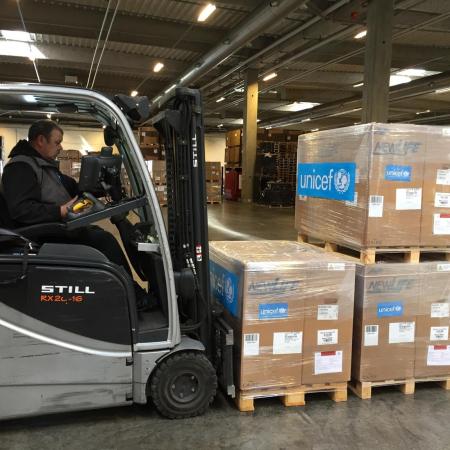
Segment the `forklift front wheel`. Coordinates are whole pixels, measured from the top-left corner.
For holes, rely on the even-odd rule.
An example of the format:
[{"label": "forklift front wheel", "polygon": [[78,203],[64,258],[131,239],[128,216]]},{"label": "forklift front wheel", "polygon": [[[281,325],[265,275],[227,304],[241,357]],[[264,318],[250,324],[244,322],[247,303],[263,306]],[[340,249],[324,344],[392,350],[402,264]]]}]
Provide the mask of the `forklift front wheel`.
[{"label": "forklift front wheel", "polygon": [[203,414],[215,397],[217,386],[217,377],[214,368],[205,355],[199,352],[181,352],[174,354],[161,362],[150,381],[151,398],[158,411],[167,418],[176,419],[191,417]]}]

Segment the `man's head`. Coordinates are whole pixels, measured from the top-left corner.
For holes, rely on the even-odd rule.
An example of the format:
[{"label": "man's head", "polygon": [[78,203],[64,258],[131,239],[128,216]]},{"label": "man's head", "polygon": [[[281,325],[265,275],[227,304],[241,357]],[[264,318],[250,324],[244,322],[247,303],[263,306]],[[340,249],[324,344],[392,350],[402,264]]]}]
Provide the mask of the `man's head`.
[{"label": "man's head", "polygon": [[28,139],[33,148],[43,157],[51,160],[55,159],[62,149],[63,131],[56,123],[50,120],[38,120],[31,125],[28,134]]}]

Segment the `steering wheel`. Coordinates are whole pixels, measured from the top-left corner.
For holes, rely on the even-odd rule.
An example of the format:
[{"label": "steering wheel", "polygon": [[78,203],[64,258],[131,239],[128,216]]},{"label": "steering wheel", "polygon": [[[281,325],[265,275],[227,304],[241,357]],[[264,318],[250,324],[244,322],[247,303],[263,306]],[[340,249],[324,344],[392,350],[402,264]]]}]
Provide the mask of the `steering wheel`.
[{"label": "steering wheel", "polygon": [[74,202],[68,209],[66,220],[68,221],[88,215],[102,210],[106,208],[106,205],[94,196],[88,192],[84,192],[77,201]]}]

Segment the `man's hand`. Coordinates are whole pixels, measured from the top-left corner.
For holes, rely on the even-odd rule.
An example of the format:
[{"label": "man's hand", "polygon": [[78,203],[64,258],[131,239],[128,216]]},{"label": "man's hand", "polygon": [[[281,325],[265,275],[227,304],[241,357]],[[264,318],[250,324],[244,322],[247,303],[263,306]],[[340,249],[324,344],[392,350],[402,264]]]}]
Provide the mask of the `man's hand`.
[{"label": "man's hand", "polygon": [[60,210],[61,218],[63,218],[67,217],[68,211],[68,210],[72,205],[78,198],[78,196],[75,196],[68,202],[67,203],[60,206]]}]

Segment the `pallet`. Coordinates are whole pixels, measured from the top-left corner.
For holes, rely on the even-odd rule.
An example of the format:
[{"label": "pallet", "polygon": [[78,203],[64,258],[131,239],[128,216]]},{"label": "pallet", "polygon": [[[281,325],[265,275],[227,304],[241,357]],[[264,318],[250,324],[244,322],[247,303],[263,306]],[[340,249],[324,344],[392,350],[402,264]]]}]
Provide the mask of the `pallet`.
[{"label": "pallet", "polygon": [[305,394],[324,392],[328,393],[333,401],[338,402],[342,402],[347,401],[347,383],[331,383],[329,384],[317,384],[301,386],[293,388],[282,389],[278,388],[268,389],[262,389],[251,391],[238,391],[235,398],[236,404],[240,412],[252,412],[255,410],[254,403],[254,399],[276,397],[280,398],[284,406],[304,406],[306,403],[305,398]]},{"label": "pallet", "polygon": [[415,384],[418,383],[430,382],[437,383],[445,390],[450,390],[450,377],[427,377],[425,378],[416,378],[397,380],[391,380],[372,382],[367,382],[353,381],[349,383],[349,389],[362,399],[370,399],[372,396],[372,388],[386,386],[398,386],[401,392],[406,395],[414,394],[415,390]]},{"label": "pallet", "polygon": [[389,254],[398,254],[403,255],[404,262],[409,263],[419,263],[422,257],[428,254],[434,254],[439,255],[439,259],[450,261],[450,247],[380,247],[358,248],[327,241],[319,241],[303,234],[298,234],[298,242],[309,243],[323,248],[328,252],[336,252],[359,258],[362,264],[376,264],[377,257],[382,258]]},{"label": "pallet", "polygon": [[205,203],[210,204],[220,204],[223,202],[219,201],[208,201]]}]

